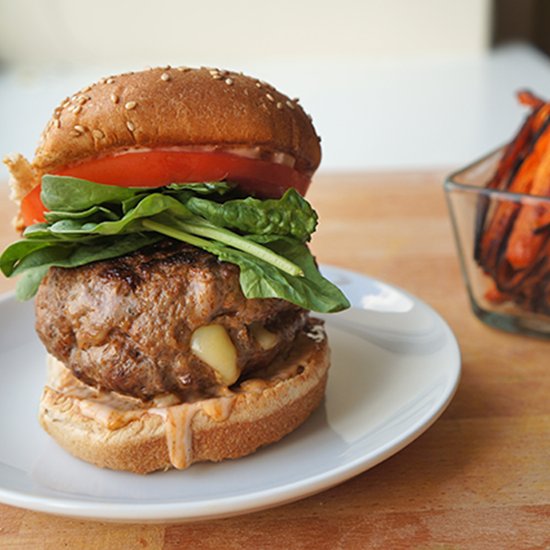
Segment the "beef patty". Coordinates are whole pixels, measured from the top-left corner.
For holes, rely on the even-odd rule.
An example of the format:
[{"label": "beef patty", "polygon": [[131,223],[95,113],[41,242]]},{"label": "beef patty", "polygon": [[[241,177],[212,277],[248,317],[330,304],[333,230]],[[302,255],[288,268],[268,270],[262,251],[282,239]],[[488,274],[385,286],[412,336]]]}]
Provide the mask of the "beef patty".
[{"label": "beef patty", "polygon": [[[169,392],[188,400],[213,394],[220,385],[214,370],[195,356],[190,349],[191,336],[197,328],[210,324],[223,325],[236,348],[238,367],[243,374],[264,367],[279,354],[286,353],[304,323],[308,312],[281,299],[245,299],[239,285],[239,270],[237,266],[219,261],[209,253],[180,242],[166,240],[132,254],[71,269],[51,268],[36,296],[36,329],[48,352],[64,363],[80,379],[90,385],[145,399]],[[256,337],[253,328],[261,325],[276,336],[276,344],[265,350]]]}]

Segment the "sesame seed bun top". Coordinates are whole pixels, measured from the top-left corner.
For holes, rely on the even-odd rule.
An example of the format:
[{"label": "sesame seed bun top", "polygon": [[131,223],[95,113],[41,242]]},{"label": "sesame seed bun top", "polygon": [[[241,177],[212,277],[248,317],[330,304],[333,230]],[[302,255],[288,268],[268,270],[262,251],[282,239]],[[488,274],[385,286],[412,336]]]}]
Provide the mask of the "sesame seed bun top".
[{"label": "sesame seed bun top", "polygon": [[128,73],[103,79],[68,98],[58,107],[43,133],[32,164],[36,173],[45,173],[90,159],[123,151],[127,149],[197,146],[213,146],[225,149],[244,147],[257,147],[265,153],[284,153],[295,158],[295,169],[304,173],[313,173],[320,163],[321,153],[318,137],[309,118],[296,100],[292,100],[262,81],[236,73],[214,69],[156,68],[140,72]]}]

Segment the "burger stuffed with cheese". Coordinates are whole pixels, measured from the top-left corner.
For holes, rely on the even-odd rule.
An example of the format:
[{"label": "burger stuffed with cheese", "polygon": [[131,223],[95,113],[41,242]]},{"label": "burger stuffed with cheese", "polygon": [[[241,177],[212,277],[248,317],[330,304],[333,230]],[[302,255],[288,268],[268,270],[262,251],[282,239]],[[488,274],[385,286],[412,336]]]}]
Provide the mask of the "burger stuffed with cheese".
[{"label": "burger stuffed with cheese", "polygon": [[330,354],[322,322],[309,315],[310,310],[324,313],[342,310],[349,305],[343,294],[320,274],[307,245],[318,221],[316,213],[303,197],[321,158],[319,138],[301,105],[262,81],[229,71],[167,67],[109,77],[76,93],[59,105],[45,130],[32,163],[18,154],[5,159],[12,176],[13,196],[21,204],[16,224],[23,238],[3,251],[0,266],[6,276],[20,275],[16,293],[21,300],[36,296],[36,329],[48,353],[48,379],[40,403],[40,421],[45,430],[73,455],[102,467],[145,473],[173,467],[182,469],[197,461],[217,461],[244,456],[283,437],[304,422],[324,397]]}]

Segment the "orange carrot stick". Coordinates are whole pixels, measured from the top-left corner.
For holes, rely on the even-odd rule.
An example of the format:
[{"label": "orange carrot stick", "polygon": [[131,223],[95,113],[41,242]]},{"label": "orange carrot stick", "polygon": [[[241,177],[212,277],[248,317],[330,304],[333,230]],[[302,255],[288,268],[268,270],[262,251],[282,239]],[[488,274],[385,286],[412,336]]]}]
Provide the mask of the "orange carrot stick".
[{"label": "orange carrot stick", "polygon": [[[506,255],[507,259],[515,269],[524,269],[534,262],[541,248],[547,237],[544,233],[536,233],[537,229],[542,228],[550,217],[550,204],[541,204],[535,205],[523,205],[518,215],[508,241]],[[543,196],[550,197],[550,132],[547,131],[545,135],[540,138],[537,146],[542,142],[541,147],[545,146],[530,189],[530,194],[536,196]]]}]

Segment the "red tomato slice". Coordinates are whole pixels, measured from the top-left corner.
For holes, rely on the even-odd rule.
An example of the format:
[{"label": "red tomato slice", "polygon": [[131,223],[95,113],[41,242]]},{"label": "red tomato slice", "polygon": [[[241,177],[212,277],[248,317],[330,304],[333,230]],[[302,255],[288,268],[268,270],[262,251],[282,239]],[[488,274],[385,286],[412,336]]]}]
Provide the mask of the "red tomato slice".
[{"label": "red tomato slice", "polygon": [[25,227],[27,227],[36,223],[40,223],[45,221],[44,214],[45,210],[40,197],[41,186],[39,184],[23,198],[21,205],[21,214]]},{"label": "red tomato slice", "polygon": [[[77,177],[99,183],[132,187],[158,187],[173,183],[183,183],[217,181],[225,180],[236,183],[245,194],[266,198],[278,198],[291,186],[304,196],[310,184],[310,177],[284,165],[261,160],[242,157],[233,154],[218,152],[191,152],[157,150],[153,151],[130,153],[90,160],[74,166],[55,171],[55,174]],[[38,186],[24,198],[21,205],[22,215],[26,225],[44,220],[43,215],[45,209],[40,200],[40,190]]]}]

